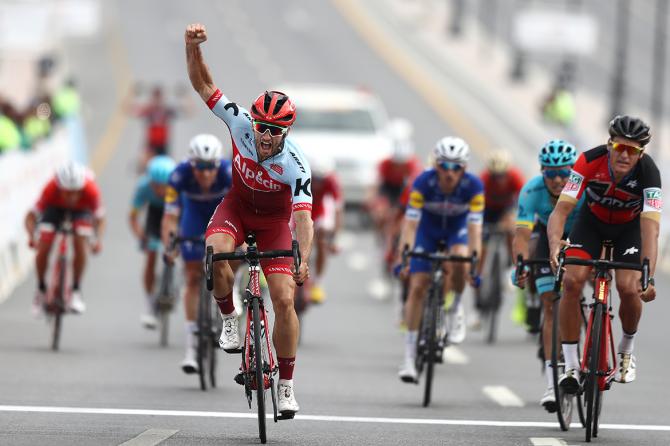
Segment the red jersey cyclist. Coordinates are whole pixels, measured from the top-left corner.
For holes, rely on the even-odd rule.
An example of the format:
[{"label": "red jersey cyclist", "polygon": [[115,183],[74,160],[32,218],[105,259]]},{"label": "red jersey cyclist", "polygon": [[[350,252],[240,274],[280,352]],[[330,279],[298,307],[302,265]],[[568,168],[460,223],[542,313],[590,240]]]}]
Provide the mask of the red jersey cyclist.
[{"label": "red jersey cyclist", "polygon": [[[287,416],[300,410],[294,394],[293,374],[299,330],[294,301],[296,283],[303,283],[309,276],[308,264],[313,235],[311,182],[311,172],[302,151],[287,135],[296,118],[296,109],[289,97],[279,91],[266,91],[253,102],[250,111],[231,101],[217,88],[204,61],[200,45],[207,40],[206,28],[199,23],[187,26],[185,37],[188,75],[194,88],[209,107],[227,126],[231,136],[233,151],[233,186],[211,217],[206,234],[206,244],[213,247],[215,253],[233,251],[244,242],[246,233],[254,231],[259,251],[290,248],[292,236],[289,225],[292,213],[296,226],[296,237],[300,246],[302,261],[299,271],[293,271],[291,258],[265,259],[261,263],[268,285],[275,316],[272,338],[277,355],[279,370],[278,395],[278,411]],[[221,343],[224,350],[233,351],[240,347],[237,318],[232,297],[234,274],[228,262],[216,262],[214,269],[214,295],[224,319]]]},{"label": "red jersey cyclist", "polygon": [[[104,212],[101,204],[100,193],[92,173],[84,166],[75,162],[69,162],[57,169],[55,176],[46,185],[33,209],[28,212],[25,219],[25,227],[28,233],[30,246],[37,249],[35,264],[38,284],[38,288],[34,302],[34,311],[38,314],[45,302],[47,287],[45,279],[49,256],[56,230],[61,226],[69,213],[72,220],[75,233],[73,239],[74,248],[72,292],[68,308],[75,313],[83,313],[86,307],[81,296],[80,285],[87,258],[88,239],[92,234],[97,235],[91,247],[94,254],[100,252],[102,246],[100,240],[104,227]],[[37,232],[38,239],[34,240]]]},{"label": "red jersey cyclist", "polygon": [[[582,153],[573,168],[569,178],[549,219],[547,232],[552,266],[556,268],[559,253],[565,242],[561,241],[567,217],[581,197],[585,195],[585,203],[581,208],[569,234],[569,246],[566,255],[587,258],[600,258],[602,240],[613,241],[613,260],[628,263],[639,263],[643,257],[650,260],[650,284],[646,291],[641,290],[640,271],[616,270],[615,281],[620,300],[619,314],[623,333],[618,349],[619,362],[615,376],[616,382],[627,383],[636,379],[636,363],[633,354],[634,341],[642,311],[642,303],[655,299],[656,293],[653,275],[655,271],[658,248],[659,224],[662,208],[661,180],[659,171],[652,158],[643,151],[651,138],[649,126],[641,120],[628,116],[617,116],[610,122],[608,143]],[[578,349],[581,321],[579,314],[580,299],[583,286],[590,276],[590,266],[566,265],[560,307],[560,327],[563,354],[565,358],[565,372],[558,383],[566,393],[576,394],[581,388]]]},{"label": "red jersey cyclist", "polygon": [[335,164],[333,159],[326,154],[314,156],[308,158],[312,174],[312,192],[313,196],[312,217],[314,224],[316,253],[314,278],[311,279],[310,300],[314,303],[322,303],[325,299],[325,293],[322,287],[321,282],[329,255],[338,251],[335,241],[343,222],[344,204],[341,188],[335,170]]}]

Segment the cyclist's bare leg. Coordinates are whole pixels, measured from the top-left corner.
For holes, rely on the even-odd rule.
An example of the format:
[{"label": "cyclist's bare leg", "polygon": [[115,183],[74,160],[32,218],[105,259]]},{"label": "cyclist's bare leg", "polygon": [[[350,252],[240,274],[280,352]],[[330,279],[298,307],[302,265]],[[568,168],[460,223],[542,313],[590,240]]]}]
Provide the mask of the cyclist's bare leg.
[{"label": "cyclist's bare leg", "polygon": [[423,312],[423,302],[429,286],[430,284],[430,274],[422,272],[411,273],[409,280],[409,288],[407,300],[405,304],[405,322],[409,332],[413,332],[418,331],[420,325]]},{"label": "cyclist's bare leg", "polygon": [[274,326],[272,338],[278,358],[290,358],[295,357],[297,349],[299,329],[299,321],[294,307],[295,283],[292,276],[286,274],[274,273],[266,276],[275,316]]},{"label": "cyclist's bare leg", "polygon": [[[228,261],[220,261],[213,264],[213,273],[214,285],[213,296],[219,305],[223,315],[231,314],[234,310],[232,299],[232,291],[234,284],[234,272]],[[235,251],[235,240],[231,235],[224,233],[214,233],[207,238],[206,243],[207,246],[212,246],[214,253],[231,252]],[[232,311],[225,311],[224,308],[230,309],[232,307]],[[230,301],[228,306],[228,298]]]},{"label": "cyclist's bare leg", "polygon": [[[553,317],[553,306],[554,292],[546,292],[541,295],[543,306],[543,323],[542,334],[544,358],[545,361],[551,360],[553,349],[552,339]],[[560,335],[559,337],[559,343],[560,341]]]},{"label": "cyclist's bare leg", "polygon": [[[465,263],[459,262],[450,262],[449,267],[451,278],[451,290],[459,297],[463,292],[468,279],[467,279],[469,272]],[[468,257],[468,249],[467,245],[461,244],[455,244],[449,250],[449,255]]]},{"label": "cyclist's bare leg", "polygon": [[147,295],[151,295],[154,289],[155,281],[155,268],[156,264],[157,252],[155,251],[147,250],[146,253],[145,269],[144,270],[143,280],[145,291]]},{"label": "cyclist's bare leg", "polygon": [[563,294],[561,298],[559,310],[560,318],[560,329],[562,340],[562,348],[566,364],[566,369],[579,369],[579,359],[577,351],[577,344],[579,340],[580,334],[581,319],[580,314],[580,302],[582,290],[586,281],[590,276],[590,268],[586,266],[567,265],[564,275],[563,282]]},{"label": "cyclist's bare leg", "polygon": [[189,261],[185,263],[185,280],[184,301],[184,305],[186,320],[188,322],[195,322],[197,317],[198,304],[200,291],[200,287],[202,282],[203,268],[201,261]]},{"label": "cyclist's bare leg", "polygon": [[317,281],[322,275],[325,269],[326,262],[328,253],[328,247],[327,232],[322,229],[316,229],[315,231],[316,247],[317,249],[315,261],[315,274]]},{"label": "cyclist's bare leg", "polygon": [[46,241],[48,240],[40,239],[37,246],[37,251],[35,259],[36,271],[38,283],[45,283],[45,277],[48,266],[49,255],[53,243],[52,240]]},{"label": "cyclist's bare leg", "polygon": [[640,287],[640,280],[641,274],[639,271],[623,270],[617,270],[615,274],[616,287],[620,297],[619,315],[624,333],[632,335],[637,331],[638,325],[642,312],[642,302],[639,296],[638,288]]},{"label": "cyclist's bare leg", "polygon": [[86,265],[88,244],[88,236],[75,235],[74,238],[73,272],[73,283],[76,285],[80,284],[80,280],[83,274]]}]

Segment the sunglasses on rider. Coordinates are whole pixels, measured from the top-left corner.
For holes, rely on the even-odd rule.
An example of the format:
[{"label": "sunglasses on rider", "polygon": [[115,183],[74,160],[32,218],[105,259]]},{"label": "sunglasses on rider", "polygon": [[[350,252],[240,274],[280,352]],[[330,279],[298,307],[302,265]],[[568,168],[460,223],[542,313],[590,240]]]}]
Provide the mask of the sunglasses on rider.
[{"label": "sunglasses on rider", "polygon": [[558,177],[562,179],[568,178],[572,170],[568,169],[561,169],[557,170],[543,170],[542,173],[545,178],[552,180]]},{"label": "sunglasses on rider", "polygon": [[443,170],[454,171],[458,172],[459,171],[465,168],[463,164],[445,161],[438,161],[437,166]]},{"label": "sunglasses on rider", "polygon": [[641,147],[634,146],[627,144],[616,142],[612,142],[612,148],[619,153],[627,152],[629,156],[639,155],[644,149]]},{"label": "sunglasses on rider", "polygon": [[219,163],[215,161],[214,161],[193,160],[195,161],[191,161],[191,166],[197,170],[201,171],[217,169],[219,165]]},{"label": "sunglasses on rider", "polygon": [[269,130],[271,136],[278,136],[283,135],[288,131],[288,127],[271,124],[266,122],[258,121],[253,120],[253,127],[256,132],[263,134]]}]

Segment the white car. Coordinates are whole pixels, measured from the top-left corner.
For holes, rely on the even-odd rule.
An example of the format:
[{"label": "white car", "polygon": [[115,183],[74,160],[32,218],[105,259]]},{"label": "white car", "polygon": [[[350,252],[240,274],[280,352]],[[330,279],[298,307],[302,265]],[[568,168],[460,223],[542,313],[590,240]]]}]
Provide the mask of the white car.
[{"label": "white car", "polygon": [[291,129],[289,136],[300,146],[309,158],[324,154],[333,158],[344,196],[345,204],[356,206],[363,203],[369,190],[376,180],[376,170],[378,163],[392,153],[394,128],[410,125],[407,121],[400,119],[389,121],[387,114],[379,98],[367,90],[348,86],[299,84],[279,86],[275,89],[288,95],[296,104],[297,118]]}]

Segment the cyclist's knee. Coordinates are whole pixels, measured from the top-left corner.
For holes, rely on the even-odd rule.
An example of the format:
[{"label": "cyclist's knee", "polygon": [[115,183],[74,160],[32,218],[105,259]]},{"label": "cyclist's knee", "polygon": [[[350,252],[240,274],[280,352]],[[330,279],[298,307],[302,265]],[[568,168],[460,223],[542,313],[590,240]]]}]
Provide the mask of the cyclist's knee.
[{"label": "cyclist's knee", "polygon": [[637,299],[638,295],[638,286],[637,282],[633,279],[634,280],[628,280],[621,282],[617,282],[616,287],[622,303],[627,300],[632,299]]},{"label": "cyclist's knee", "polygon": [[566,298],[569,300],[578,300],[584,285],[586,278],[576,274],[566,274],[563,280],[564,294],[562,298]]}]

